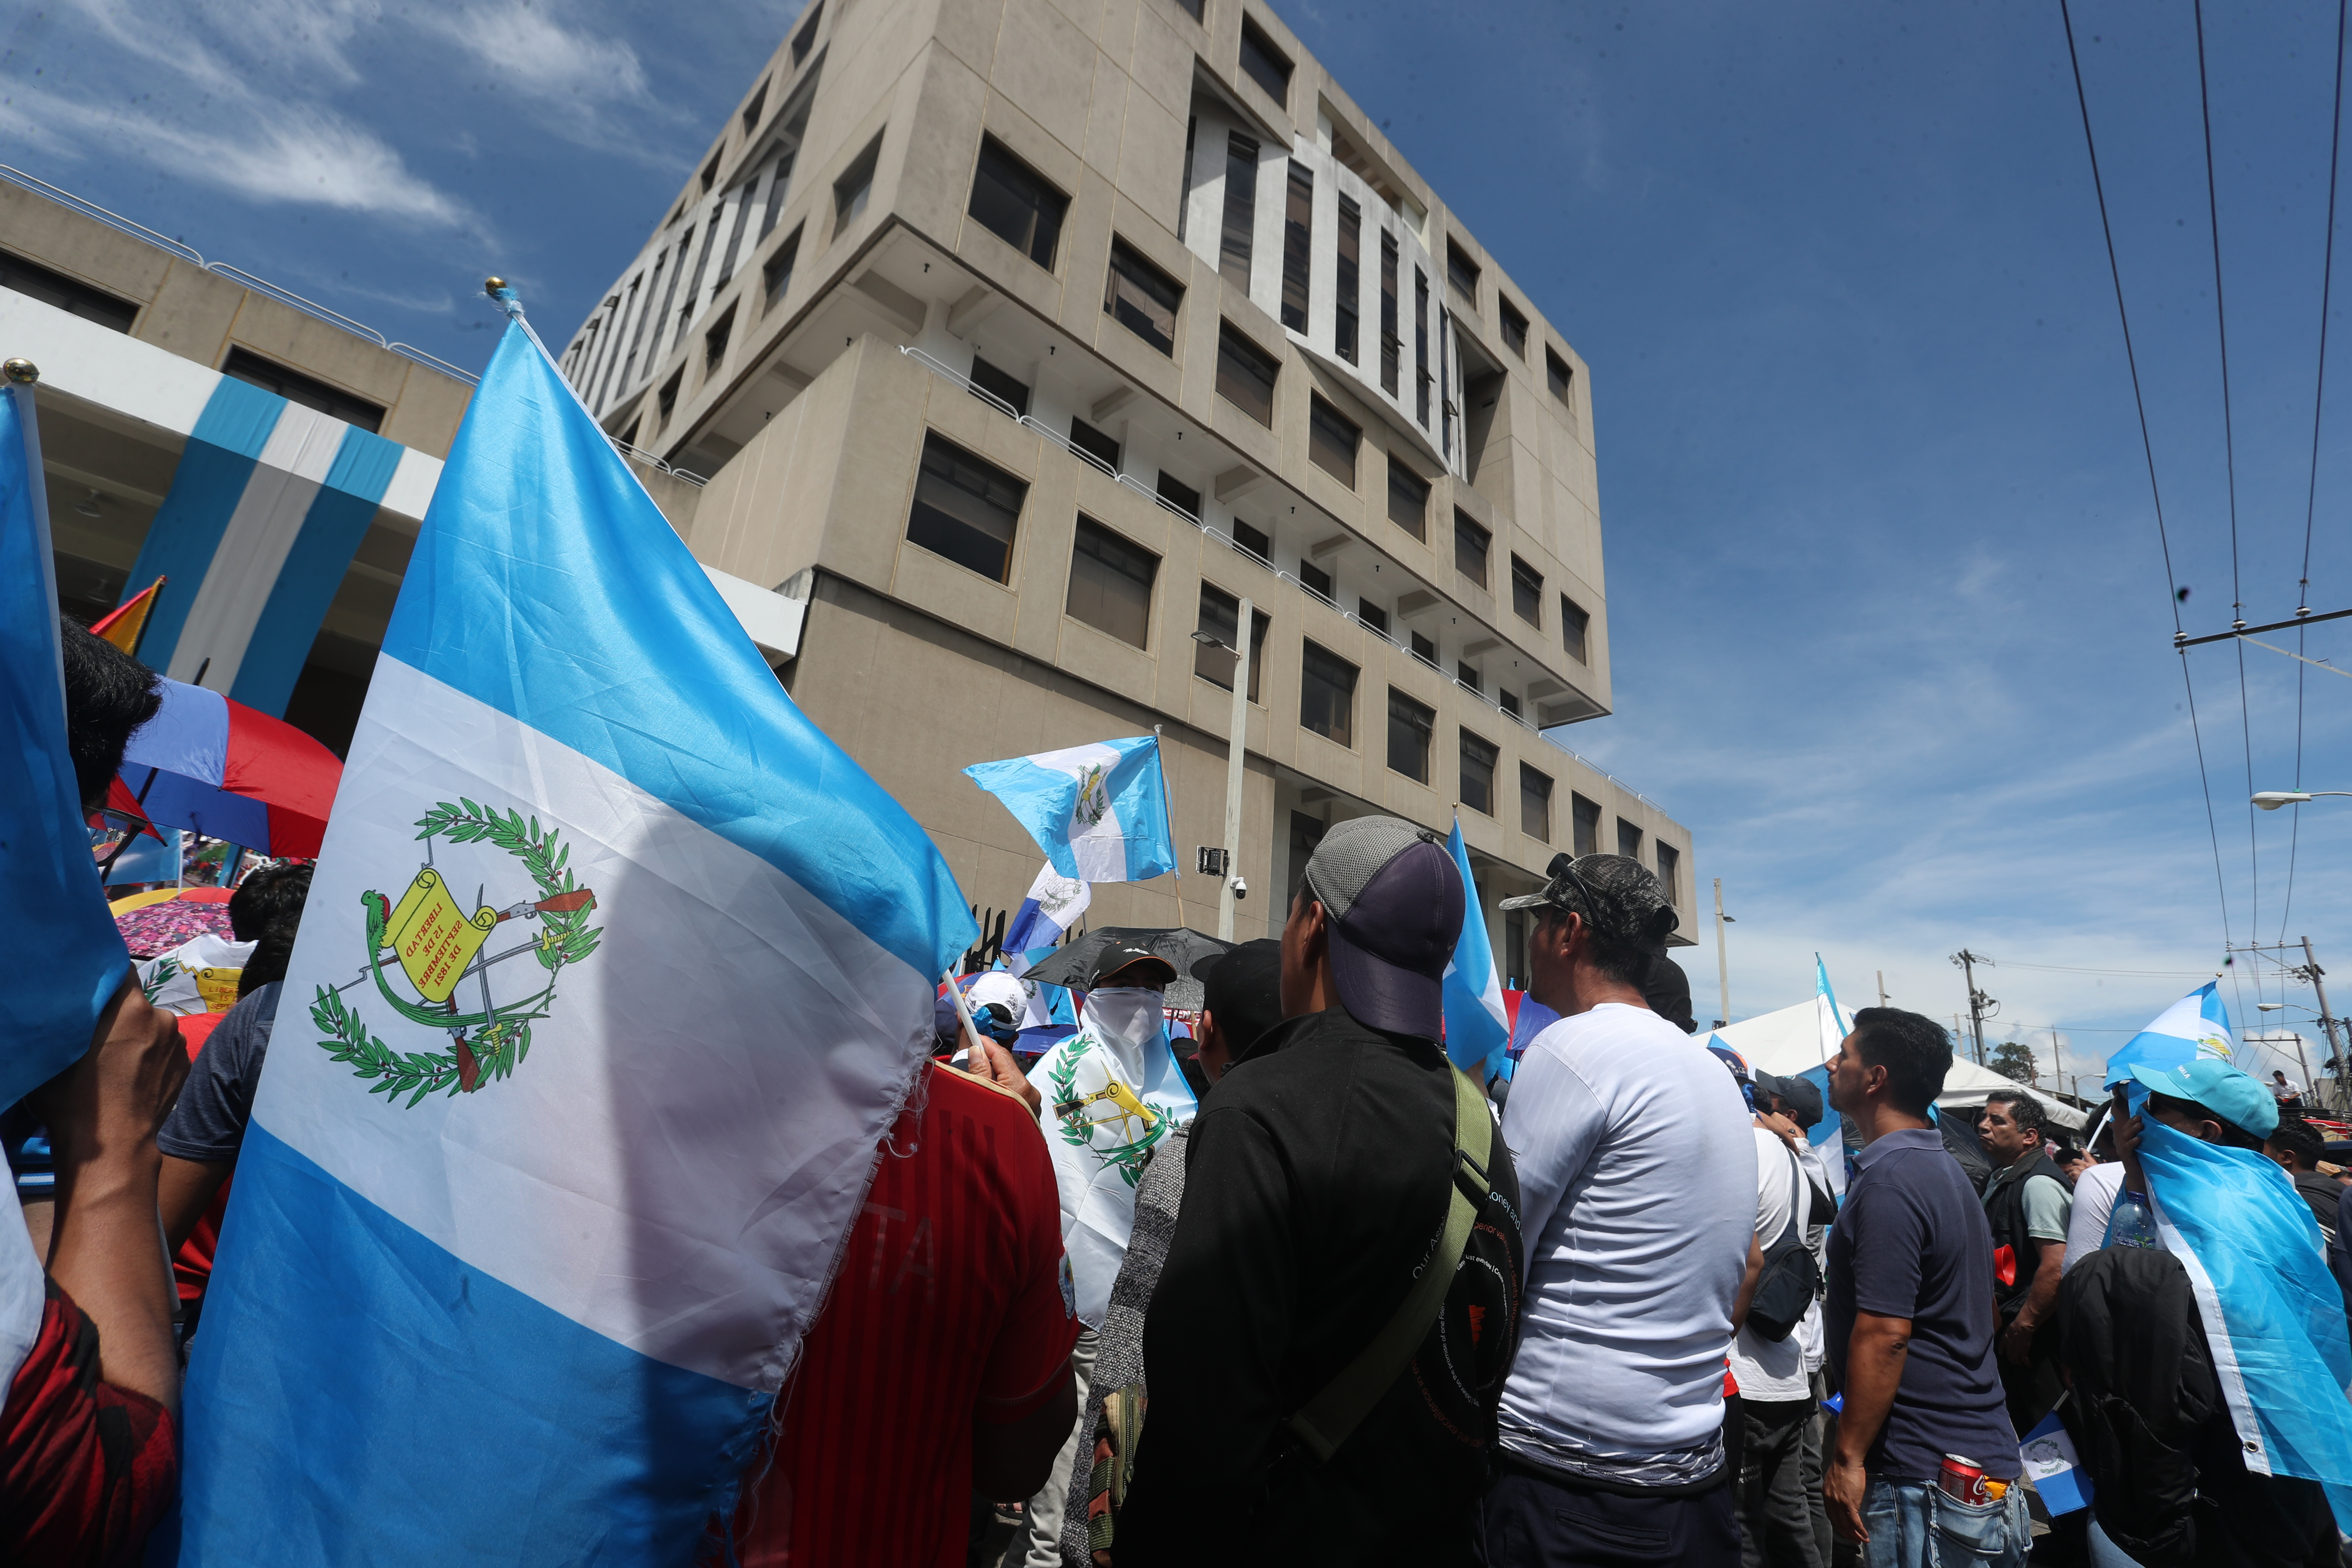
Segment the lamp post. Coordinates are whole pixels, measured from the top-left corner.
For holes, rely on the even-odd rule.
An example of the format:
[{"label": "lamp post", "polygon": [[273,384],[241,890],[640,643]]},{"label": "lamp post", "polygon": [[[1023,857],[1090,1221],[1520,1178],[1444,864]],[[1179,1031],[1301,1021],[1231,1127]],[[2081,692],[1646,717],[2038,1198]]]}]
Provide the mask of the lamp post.
[{"label": "lamp post", "polygon": [[2263,791],[2253,794],[2250,798],[2251,805],[2266,811],[2275,811],[2285,805],[2305,803],[2322,796],[2352,796],[2352,792],[2321,791],[2309,792],[2294,791]]},{"label": "lamp post", "polygon": [[1250,628],[1255,607],[1246,596],[1239,601],[1235,647],[1231,647],[1211,634],[1196,630],[1192,635],[1195,641],[1223,648],[1234,655],[1223,832],[1226,863],[1220,894],[1217,937],[1228,942],[1234,939],[1236,917],[1236,884],[1240,879],[1238,857],[1244,787],[1248,698]]},{"label": "lamp post", "polygon": [[1723,1023],[1727,1026],[1731,1021],[1727,985],[1727,958],[1725,944],[1725,926],[1736,920],[1724,912],[1720,878],[1713,879],[1716,925],[1718,952],[1719,1005],[1723,1014]]}]

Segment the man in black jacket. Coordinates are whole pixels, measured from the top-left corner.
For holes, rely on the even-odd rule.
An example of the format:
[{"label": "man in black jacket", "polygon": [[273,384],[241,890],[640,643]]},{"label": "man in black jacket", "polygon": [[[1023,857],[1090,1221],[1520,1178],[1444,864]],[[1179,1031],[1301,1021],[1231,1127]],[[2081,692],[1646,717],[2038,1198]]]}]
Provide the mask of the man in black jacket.
[{"label": "man in black jacket", "polygon": [[1978,1124],[1981,1145],[1996,1168],[1981,1194],[1994,1248],[1994,1290],[1999,1319],[1998,1358],[2012,1423],[2020,1434],[2031,1430],[2051,1410],[2064,1389],[2056,1366],[2056,1338],[2051,1327],[2071,1215],[2072,1183],[2048,1155],[2042,1107],[2022,1089],[1999,1089],[1989,1095]]},{"label": "man in black jacket", "polygon": [[[1143,1332],[1150,1400],[1115,1549],[1116,1568],[1271,1563],[1440,1565],[1465,1559],[1476,1500],[1486,1486],[1497,1403],[1517,1340],[1521,1258],[1515,1170],[1501,1137],[1494,1136],[1483,1181],[1454,1155],[1455,1077],[1441,1047],[1441,980],[1465,918],[1465,889],[1441,839],[1398,819],[1371,816],[1337,826],[1314,851],[1282,937],[1284,1023],[1253,1046],[1208,1096],[1190,1134],[1184,1205]],[[1286,1426],[1391,1321],[1441,1236],[1456,1182],[1476,1200],[1478,1217],[1444,1301],[1412,1361],[1326,1462],[1316,1459]]]}]

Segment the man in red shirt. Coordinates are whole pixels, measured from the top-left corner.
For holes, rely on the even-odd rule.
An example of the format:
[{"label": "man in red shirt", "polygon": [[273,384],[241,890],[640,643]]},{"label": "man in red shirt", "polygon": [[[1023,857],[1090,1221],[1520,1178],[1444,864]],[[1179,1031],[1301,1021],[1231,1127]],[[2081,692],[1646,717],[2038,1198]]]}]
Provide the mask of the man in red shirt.
[{"label": "man in red shirt", "polygon": [[1039,1488],[1076,1414],[1069,1356],[1078,1328],[1061,1240],[1057,1185],[1034,1112],[1012,1086],[1023,1081],[1008,1053],[992,1045],[987,1079],[929,1062],[885,1145],[870,1192],[846,1247],[827,1304],[803,1342],[799,1363],[778,1399],[774,1450],[749,1467],[733,1528],[743,1568],[806,1568],[886,1563],[911,1568],[959,1568],[965,1559],[972,1490],[995,1500],[1026,1498]]}]

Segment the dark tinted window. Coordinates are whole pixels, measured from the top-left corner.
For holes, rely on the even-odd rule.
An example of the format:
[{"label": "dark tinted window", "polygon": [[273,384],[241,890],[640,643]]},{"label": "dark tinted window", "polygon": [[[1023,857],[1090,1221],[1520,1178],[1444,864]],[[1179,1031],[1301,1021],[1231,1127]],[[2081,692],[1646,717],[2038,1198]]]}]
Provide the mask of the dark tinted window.
[{"label": "dark tinted window", "polygon": [[1117,474],[1121,454],[1119,443],[1106,433],[1074,416],[1068,437],[1073,446],[1082,453],[1098,462],[1107,471]]},{"label": "dark tinted window", "polygon": [[[383,406],[353,395],[320,380],[276,363],[240,347],[233,347],[221,368],[224,374],[280,395],[291,403],[310,408],[373,433],[379,432],[385,411]],[[665,391],[664,414],[675,400],[677,376]]]},{"label": "dark tinted window", "polygon": [[1425,540],[1427,504],[1431,487],[1391,453],[1388,462],[1388,507],[1390,518],[1418,540]]},{"label": "dark tinted window", "polygon": [[1525,316],[1507,300],[1499,300],[1498,305],[1501,331],[1507,347],[1520,357],[1525,358],[1528,331],[1528,323]]},{"label": "dark tinted window", "polygon": [[802,232],[797,227],[772,256],[763,267],[763,289],[766,306],[771,309],[782,299],[790,287]]},{"label": "dark tinted window", "polygon": [[1244,18],[1242,26],[1239,61],[1243,70],[1278,103],[1286,105],[1287,89],[1293,68],[1291,61],[1265,34],[1252,19]]},{"label": "dark tinted window", "polygon": [[1342,195],[1338,202],[1339,225],[1335,294],[1334,349],[1339,357],[1352,364],[1358,363],[1360,279],[1360,211],[1354,201]]},{"label": "dark tinted window", "polygon": [[1395,237],[1383,231],[1381,239],[1381,384],[1383,391],[1392,396],[1398,393],[1401,354],[1399,297],[1400,252]]},{"label": "dark tinted window", "polygon": [[1523,763],[1519,768],[1522,831],[1548,844],[1550,840],[1550,801],[1554,780]]},{"label": "dark tinted window", "polygon": [[121,332],[129,333],[139,309],[138,305],[17,256],[0,251],[0,287],[38,300]]},{"label": "dark tinted window", "polygon": [[1358,668],[1309,640],[1303,644],[1300,725],[1343,745],[1352,746],[1352,702],[1359,674]]},{"label": "dark tinted window", "polygon": [[1639,827],[1620,818],[1617,823],[1617,853],[1628,858],[1640,860],[1643,833]]},{"label": "dark tinted window", "polygon": [[714,326],[708,330],[705,335],[705,369],[707,373],[719,367],[723,360],[730,339],[735,318],[735,309],[731,304]]},{"label": "dark tinted window", "polygon": [[1308,325],[1310,254],[1314,180],[1310,172],[1294,161],[1289,166],[1286,208],[1281,319],[1286,328],[1304,333]]},{"label": "dark tinted window", "polygon": [[1311,561],[1300,561],[1297,576],[1303,585],[1328,602],[1333,599],[1333,581],[1329,574]]},{"label": "dark tinted window", "polygon": [[1172,357],[1177,309],[1183,294],[1180,285],[1122,240],[1113,238],[1105,300],[1105,310],[1164,354]]},{"label": "dark tinted window", "polygon": [[1512,588],[1513,608],[1517,616],[1532,625],[1540,626],[1540,602],[1543,582],[1542,575],[1515,554],[1512,558]]},{"label": "dark tinted window", "polygon": [[1450,237],[1447,243],[1447,276],[1450,286],[1475,303],[1477,286],[1482,268]]},{"label": "dark tinted window", "polygon": [[793,60],[795,67],[804,62],[814,43],[824,7],[820,5],[812,8],[806,20],[793,38],[792,48]]},{"label": "dark tinted window", "polygon": [[1255,228],[1256,163],[1260,143],[1240,132],[1229,132],[1219,263],[1220,273],[1246,294],[1250,285]]},{"label": "dark tinted window", "polygon": [[1201,520],[1202,497],[1199,491],[1178,479],[1165,470],[1161,470],[1158,477],[1156,489],[1158,497],[1163,501],[1172,505],[1196,522]]},{"label": "dark tinted window", "polygon": [[741,124],[743,132],[747,136],[757,128],[764,110],[767,93],[767,83],[763,79],[755,90],[741,113]]},{"label": "dark tinted window", "polygon": [[1031,388],[1008,373],[982,359],[975,357],[970,379],[973,387],[1000,401],[1016,416],[1028,413]]},{"label": "dark tinted window", "polygon": [[1489,816],[1495,815],[1494,772],[1499,753],[1497,746],[1465,729],[1460,733],[1460,797],[1464,805]]},{"label": "dark tinted window", "polygon": [[1360,428],[1318,395],[1310,398],[1310,457],[1315,463],[1352,489],[1356,481],[1356,460],[1361,435]]},{"label": "dark tinted window", "polygon": [[1434,667],[1437,659],[1437,651],[1434,640],[1417,631],[1410,634],[1411,649],[1414,656]]},{"label": "dark tinted window", "polygon": [[1264,563],[1270,564],[1272,550],[1270,536],[1239,519],[1234,519],[1230,528],[1235,543],[1247,552]]},{"label": "dark tinted window", "polygon": [[1428,278],[1417,267],[1414,271],[1416,315],[1414,338],[1416,360],[1416,419],[1424,428],[1430,420],[1433,375],[1429,345],[1430,299]]},{"label": "dark tinted window", "polygon": [[908,541],[995,581],[1004,581],[1026,484],[935,433],[928,433],[907,532]]},{"label": "dark tinted window", "polygon": [[1475,691],[1483,690],[1481,673],[1466,661],[1457,661],[1456,678],[1459,683]]},{"label": "dark tinted window", "polygon": [[1675,847],[1660,840],[1655,846],[1657,872],[1663,891],[1670,904],[1679,904],[1678,884],[1680,851]]},{"label": "dark tinted window", "polygon": [[[1234,657],[1228,650],[1239,647],[1235,637],[1239,615],[1239,598],[1204,583],[1201,589],[1198,629],[1217,638],[1223,648],[1195,642],[1195,674],[1227,690],[1231,691]],[[1271,618],[1265,611],[1253,606],[1248,697],[1251,701],[1258,701],[1264,661],[1264,644]]]},{"label": "dark tinted window", "polygon": [[970,216],[1044,268],[1053,268],[1059,233],[1068,205],[1067,197],[992,137],[983,137],[968,209]]},{"label": "dark tinted window", "polygon": [[1580,795],[1572,794],[1573,837],[1572,852],[1577,858],[1598,852],[1601,809],[1598,804]]},{"label": "dark tinted window", "polygon": [[1559,600],[1564,649],[1580,663],[1590,663],[1587,638],[1590,615],[1565,595],[1561,595]]},{"label": "dark tinted window", "polygon": [[1558,353],[1547,349],[1546,353],[1548,378],[1550,393],[1564,403],[1570,401],[1571,386],[1571,373],[1568,364]]},{"label": "dark tinted window", "polygon": [[1221,323],[1216,388],[1221,395],[1269,428],[1273,424],[1274,393],[1280,363],[1227,322]]},{"label": "dark tinted window", "polygon": [[1068,616],[1139,647],[1149,646],[1150,600],[1160,558],[1083,514],[1077,522],[1066,606]]},{"label": "dark tinted window", "polygon": [[1424,784],[1429,782],[1430,746],[1435,715],[1433,710],[1393,688],[1389,690],[1388,714],[1387,767]]},{"label": "dark tinted window", "polygon": [[1491,536],[1488,531],[1457,509],[1454,526],[1455,564],[1459,573],[1482,587],[1486,585]]},{"label": "dark tinted window", "polygon": [[1360,620],[1384,637],[1389,634],[1390,619],[1386,609],[1374,604],[1368,599],[1360,598],[1357,614]]}]

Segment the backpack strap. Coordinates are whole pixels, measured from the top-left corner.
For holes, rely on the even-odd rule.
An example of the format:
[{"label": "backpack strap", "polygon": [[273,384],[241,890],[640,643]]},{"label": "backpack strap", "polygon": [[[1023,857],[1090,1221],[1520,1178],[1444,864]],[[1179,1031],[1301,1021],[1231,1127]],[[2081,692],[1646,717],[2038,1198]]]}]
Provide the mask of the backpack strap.
[{"label": "backpack strap", "polygon": [[1455,1093],[1454,1156],[1449,1174],[1449,1205],[1444,1231],[1435,1249],[1396,1312],[1358,1356],[1286,1422],[1289,1429],[1321,1460],[1327,1462],[1410,1363],[1443,1306],[1488,1190],[1487,1167],[1494,1125],[1483,1094],[1468,1074],[1449,1068]]}]

